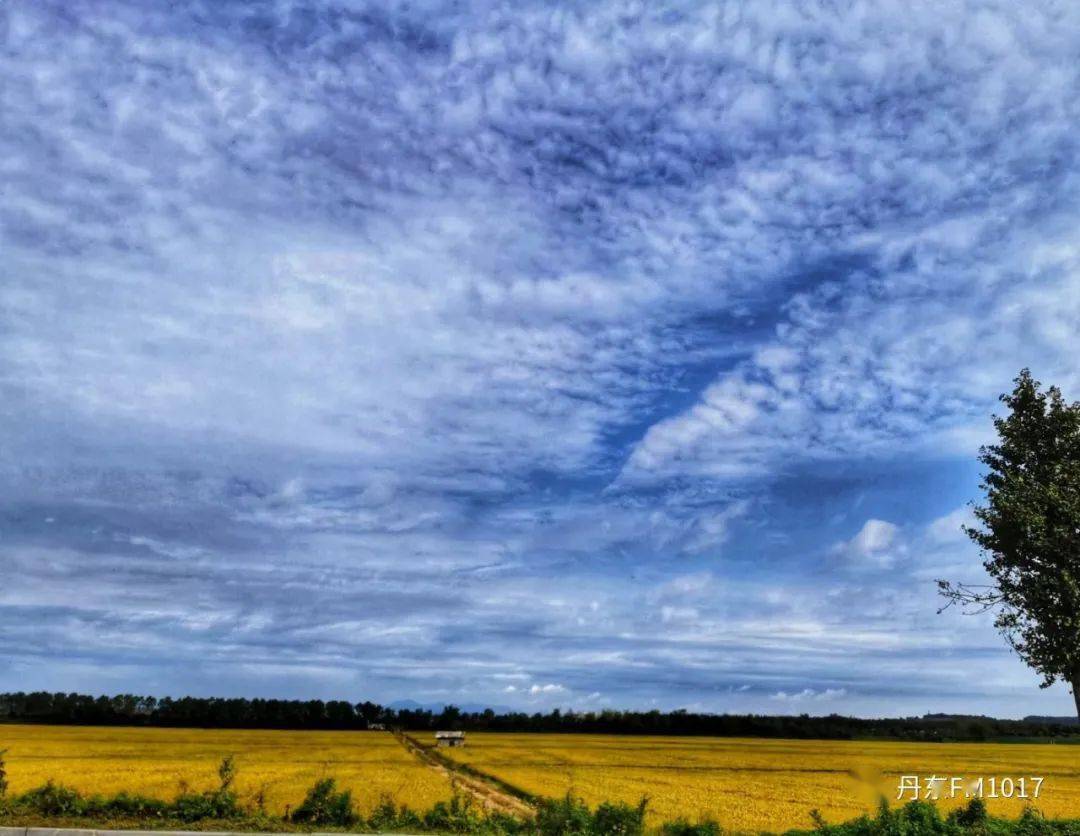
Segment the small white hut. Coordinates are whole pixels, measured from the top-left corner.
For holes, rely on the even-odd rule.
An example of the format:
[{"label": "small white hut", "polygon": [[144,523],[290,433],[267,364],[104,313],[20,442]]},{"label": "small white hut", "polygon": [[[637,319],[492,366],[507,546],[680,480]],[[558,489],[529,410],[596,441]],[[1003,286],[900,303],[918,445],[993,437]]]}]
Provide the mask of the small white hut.
[{"label": "small white hut", "polygon": [[436,731],[435,734],[436,743],[438,747],[460,747],[465,745],[465,731]]}]

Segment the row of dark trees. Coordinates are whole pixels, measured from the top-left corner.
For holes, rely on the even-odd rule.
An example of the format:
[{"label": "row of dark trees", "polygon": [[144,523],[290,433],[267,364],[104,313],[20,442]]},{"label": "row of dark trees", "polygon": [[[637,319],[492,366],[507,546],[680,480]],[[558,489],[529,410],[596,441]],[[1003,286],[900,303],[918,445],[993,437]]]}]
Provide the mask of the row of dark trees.
[{"label": "row of dark trees", "polygon": [[0,694],[0,720],[26,722],[89,725],[137,725],[222,728],[362,729],[390,717],[385,708],[369,702],[355,704],[345,701],[255,699],[235,698],[159,698],[127,694],[97,697],[76,693],[19,692]]},{"label": "row of dark trees", "polygon": [[1080,737],[1080,726],[1044,721],[1015,721],[981,717],[930,715],[919,718],[867,719],[839,716],[782,716],[620,711],[526,713],[464,712],[452,705],[439,712],[422,709],[393,709],[370,702],[225,698],[159,698],[126,694],[109,697],[59,693],[0,693],[0,721],[88,725],[135,725],[180,727],[322,729],[364,729],[379,725],[413,730],[456,729],[481,731],[692,735],[841,739],[886,738],[910,740],[964,740],[1072,736]]}]

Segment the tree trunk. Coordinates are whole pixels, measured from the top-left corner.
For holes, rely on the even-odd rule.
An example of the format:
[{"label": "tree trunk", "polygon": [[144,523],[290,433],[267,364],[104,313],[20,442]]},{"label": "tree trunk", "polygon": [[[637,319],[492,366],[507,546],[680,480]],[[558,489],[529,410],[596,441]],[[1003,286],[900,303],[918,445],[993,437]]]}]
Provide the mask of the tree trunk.
[{"label": "tree trunk", "polygon": [[1077,671],[1072,680],[1071,687],[1077,712],[1078,722],[1080,722],[1080,671]]}]

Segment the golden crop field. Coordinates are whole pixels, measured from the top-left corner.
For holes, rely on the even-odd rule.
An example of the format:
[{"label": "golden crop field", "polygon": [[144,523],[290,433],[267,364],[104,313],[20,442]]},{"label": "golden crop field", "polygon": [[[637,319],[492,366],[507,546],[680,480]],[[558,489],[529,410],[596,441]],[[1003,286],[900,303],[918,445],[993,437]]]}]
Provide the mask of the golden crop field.
[{"label": "golden crop field", "polygon": [[[593,804],[606,800],[637,801],[643,794],[650,797],[650,824],[679,817],[715,819],[726,828],[741,831],[779,830],[810,825],[809,811],[817,807],[829,821],[840,821],[874,808],[878,788],[894,797],[900,775],[988,777],[1040,776],[1045,779],[1036,805],[1048,815],[1080,817],[1080,746],[1036,744],[936,744],[588,735],[470,733],[464,749],[441,750],[448,756],[537,795],[559,797],[569,790]],[[215,787],[217,766],[225,755],[234,755],[239,772],[235,789],[250,803],[261,790],[271,813],[296,805],[318,777],[332,776],[353,792],[359,808],[365,812],[385,794],[420,810],[452,794],[448,778],[418,760],[387,732],[256,731],[0,725],[0,749],[5,749],[12,792],[20,792],[51,779],[90,794],[127,791],[171,799],[185,786],[197,791]],[[992,812],[1015,817],[1028,801],[988,799]]]},{"label": "golden crop field", "polygon": [[[652,824],[681,816],[715,818],[723,827],[743,831],[777,830],[811,826],[810,811],[817,807],[829,822],[841,821],[875,808],[879,788],[895,799],[900,775],[988,777],[1042,776],[1044,780],[1038,801],[987,799],[991,812],[1015,817],[1030,802],[1049,815],[1080,817],[1080,745],[870,742],[536,734],[469,734],[467,747],[443,751],[451,757],[537,795],[561,796],[569,790],[593,804],[608,799],[635,802],[643,795],[649,795]],[[945,808],[964,802],[941,801]],[[871,780],[854,776],[878,776]]]},{"label": "golden crop field", "polygon": [[310,786],[321,777],[334,776],[342,787],[352,790],[359,810],[369,810],[384,793],[423,810],[452,794],[448,779],[419,762],[387,732],[221,730],[0,725],[0,749],[5,749],[11,792],[18,793],[51,779],[89,794],[109,794],[124,790],[167,799],[174,798],[184,784],[197,792],[217,786],[217,767],[224,756],[234,755],[238,772],[235,787],[244,802],[250,802],[263,790],[269,812],[282,813],[287,805],[295,807]]}]

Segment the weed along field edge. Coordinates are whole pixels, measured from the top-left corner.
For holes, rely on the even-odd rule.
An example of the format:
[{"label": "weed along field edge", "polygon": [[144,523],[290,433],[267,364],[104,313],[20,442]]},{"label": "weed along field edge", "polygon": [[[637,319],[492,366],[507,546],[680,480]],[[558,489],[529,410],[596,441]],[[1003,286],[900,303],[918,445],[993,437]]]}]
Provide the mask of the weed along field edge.
[{"label": "weed along field edge", "polygon": [[[756,832],[810,828],[816,810],[822,821],[835,824],[875,810],[882,795],[897,806],[925,792],[896,794],[906,780],[959,777],[965,790],[977,778],[997,780],[998,797],[985,798],[990,814],[1015,819],[1029,805],[1054,818],[1080,818],[1080,748],[1066,745],[975,743],[926,743],[594,735],[469,733],[464,747],[436,748],[433,734],[396,735],[390,732],[276,731],[5,725],[0,726],[0,750],[4,748],[9,799],[45,785],[66,788],[86,798],[122,793],[172,802],[187,798],[214,799],[223,759],[232,758],[226,789],[235,796],[236,809],[258,813],[264,821],[294,819],[312,786],[325,786],[317,805],[341,804],[339,793],[349,793],[348,803],[364,821],[379,817],[402,823],[412,819],[389,817],[387,810],[425,811],[441,805],[466,805],[477,814],[530,819],[541,802],[573,795],[593,807],[612,801],[633,808],[645,796],[648,800],[644,821],[652,829],[675,819],[712,820],[729,831]],[[969,802],[963,793],[949,797],[949,787],[940,783],[937,804],[944,814]],[[1012,786],[1025,777],[1028,798],[1003,797],[1001,780],[1008,777]],[[1033,778],[1041,779],[1037,798],[1031,796]]]}]

